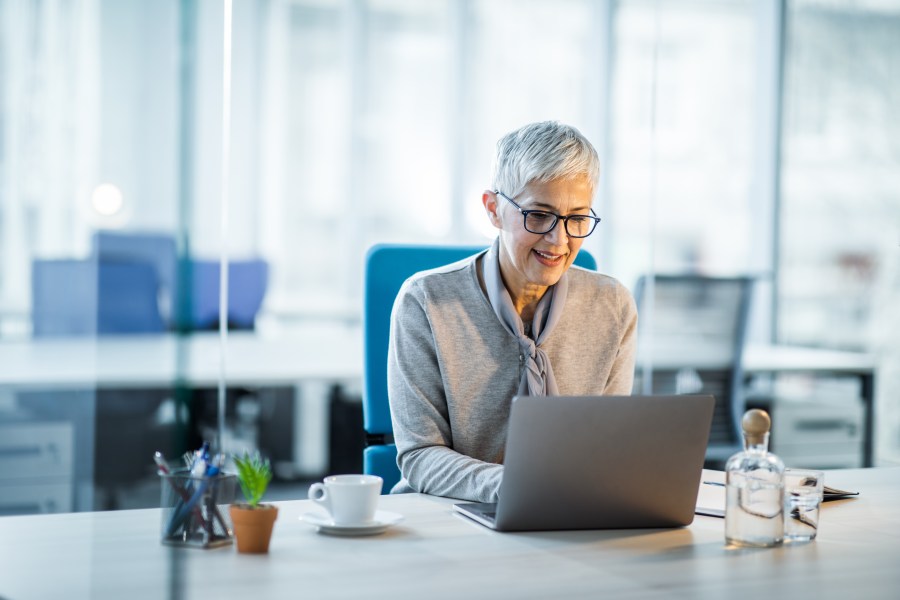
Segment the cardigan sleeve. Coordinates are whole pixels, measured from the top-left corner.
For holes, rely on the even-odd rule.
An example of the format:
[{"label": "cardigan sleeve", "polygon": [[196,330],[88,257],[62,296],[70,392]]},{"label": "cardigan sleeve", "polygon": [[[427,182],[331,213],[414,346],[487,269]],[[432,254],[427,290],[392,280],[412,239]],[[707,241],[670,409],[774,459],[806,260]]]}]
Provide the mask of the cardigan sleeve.
[{"label": "cardigan sleeve", "polygon": [[453,436],[435,336],[428,316],[424,291],[412,280],[405,284],[398,295],[392,311],[388,360],[388,388],[394,436],[398,451],[398,463],[403,479],[395,488],[394,492],[412,491],[473,501],[492,502],[497,501],[503,470],[502,465],[481,461],[453,450]]}]

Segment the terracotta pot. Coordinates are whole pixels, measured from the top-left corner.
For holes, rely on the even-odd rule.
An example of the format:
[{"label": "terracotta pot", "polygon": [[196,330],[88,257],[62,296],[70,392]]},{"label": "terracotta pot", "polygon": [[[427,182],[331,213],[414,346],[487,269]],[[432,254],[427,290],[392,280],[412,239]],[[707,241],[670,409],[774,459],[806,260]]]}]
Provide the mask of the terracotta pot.
[{"label": "terracotta pot", "polygon": [[260,504],[253,508],[246,504],[234,504],[229,506],[238,552],[245,553],[267,553],[273,528],[278,512],[277,506]]}]

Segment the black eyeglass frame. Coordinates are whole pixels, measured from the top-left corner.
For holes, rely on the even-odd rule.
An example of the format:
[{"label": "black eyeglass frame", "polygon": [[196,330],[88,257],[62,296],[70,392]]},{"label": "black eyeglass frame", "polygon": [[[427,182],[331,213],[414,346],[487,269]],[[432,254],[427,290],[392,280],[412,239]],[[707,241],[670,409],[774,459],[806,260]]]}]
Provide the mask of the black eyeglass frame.
[{"label": "black eyeglass frame", "polygon": [[[572,215],[564,216],[545,210],[538,210],[524,209],[514,201],[503,193],[498,190],[494,190],[494,193],[502,197],[514,206],[523,215],[523,226],[528,232],[541,235],[544,235],[554,230],[561,219],[563,222],[566,233],[569,237],[580,238],[586,238],[592,234],[601,220],[601,218],[596,216],[593,209],[589,209],[592,215]],[[538,213],[554,217],[552,224],[547,230],[542,232],[533,230],[528,228],[527,223],[528,214]],[[568,223],[570,218],[588,218],[593,221],[593,225],[588,233],[583,235],[572,234],[568,228]]]}]

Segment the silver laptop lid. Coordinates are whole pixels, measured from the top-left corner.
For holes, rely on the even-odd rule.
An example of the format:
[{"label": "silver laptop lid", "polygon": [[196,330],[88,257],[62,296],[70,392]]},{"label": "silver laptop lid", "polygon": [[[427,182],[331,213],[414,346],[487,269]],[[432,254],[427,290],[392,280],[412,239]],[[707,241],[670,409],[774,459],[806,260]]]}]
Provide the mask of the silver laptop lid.
[{"label": "silver laptop lid", "polygon": [[713,396],[679,396],[518,397],[513,400],[496,521],[497,530],[537,530],[666,527],[686,525],[692,522],[714,405]]}]

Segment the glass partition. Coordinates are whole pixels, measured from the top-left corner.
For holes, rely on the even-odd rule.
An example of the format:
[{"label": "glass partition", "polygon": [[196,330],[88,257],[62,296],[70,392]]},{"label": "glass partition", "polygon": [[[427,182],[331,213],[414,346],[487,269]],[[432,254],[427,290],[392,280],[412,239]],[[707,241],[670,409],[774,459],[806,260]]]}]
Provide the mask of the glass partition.
[{"label": "glass partition", "polygon": [[187,293],[179,271],[186,253],[180,183],[186,175],[179,68],[185,53],[178,2],[2,2],[0,137],[0,354],[0,513],[52,512],[129,506],[122,492],[145,482],[154,449],[179,453],[185,411],[179,343],[179,299]]},{"label": "glass partition", "polygon": [[[878,452],[886,461],[900,459],[900,369],[900,337],[900,192],[900,117],[896,109],[900,88],[897,59],[900,54],[900,8],[894,2],[823,2],[815,0],[795,0],[788,4],[785,61],[782,196],[779,224],[779,259],[776,331],[780,342],[835,349],[864,350],[875,354],[878,365]],[[823,397],[832,394],[831,388],[818,391]]]},{"label": "glass partition", "polygon": [[[754,290],[745,345],[770,354],[769,343],[874,352],[878,395],[877,465],[897,460],[900,423],[897,326],[898,246],[896,64],[899,12],[890,2],[574,0],[303,0],[233,1],[230,61],[225,54],[225,3],[220,0],[36,0],[0,3],[0,491],[7,513],[157,505],[158,489],[151,453],[158,448],[172,458],[217,435],[217,385],[227,386],[223,449],[259,448],[275,461],[277,480],[294,483],[336,470],[359,470],[362,273],[365,252],[373,242],[488,243],[493,233],[480,204],[497,138],[526,122],[553,118],[576,125],[595,143],[603,159],[596,208],[603,221],[585,245],[605,271],[632,289],[659,276],[753,279]],[[782,378],[754,373],[747,402],[801,394],[821,411],[820,395],[851,398],[861,428],[860,382],[819,377]],[[228,346],[218,345],[220,263],[228,259]],[[683,392],[713,380],[723,391],[729,384],[692,368],[676,370],[668,382]],[[230,119],[223,123],[223,77],[230,72]],[[653,306],[642,308],[642,323],[655,320]],[[223,167],[222,144],[227,130],[231,147]],[[657,389],[642,376],[637,391]],[[224,201],[230,217],[223,235]]]},{"label": "glass partition", "polygon": [[739,274],[764,272],[768,266],[760,260],[754,238],[754,204],[762,201],[755,181],[756,129],[761,126],[754,107],[760,96],[758,77],[761,56],[754,46],[758,35],[754,2],[660,2],[631,1],[618,3],[615,15],[613,77],[610,92],[613,118],[609,122],[611,149],[606,181],[610,197],[610,227],[613,231],[612,258],[630,286],[641,275],[653,272],[671,273]]}]

